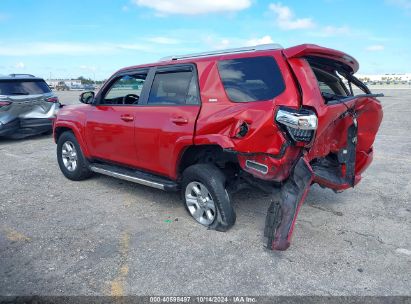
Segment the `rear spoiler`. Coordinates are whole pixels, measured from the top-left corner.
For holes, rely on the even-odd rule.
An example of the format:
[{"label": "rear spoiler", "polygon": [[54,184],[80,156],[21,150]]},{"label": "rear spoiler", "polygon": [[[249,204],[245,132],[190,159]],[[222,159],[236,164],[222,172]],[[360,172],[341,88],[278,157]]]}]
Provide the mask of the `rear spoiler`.
[{"label": "rear spoiler", "polygon": [[309,56],[316,57],[320,57],[336,61],[343,64],[348,72],[351,74],[353,74],[359,70],[359,64],[356,59],[346,53],[312,44],[303,44],[289,48],[287,48],[282,51],[285,57],[289,59],[299,57],[305,57]]}]

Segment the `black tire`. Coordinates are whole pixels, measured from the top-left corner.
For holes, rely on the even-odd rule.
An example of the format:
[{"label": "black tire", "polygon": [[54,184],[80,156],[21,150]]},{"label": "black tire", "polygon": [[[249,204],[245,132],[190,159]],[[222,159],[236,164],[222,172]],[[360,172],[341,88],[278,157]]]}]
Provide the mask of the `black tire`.
[{"label": "black tire", "polygon": [[[70,131],[66,131],[58,138],[57,147],[57,158],[60,169],[65,177],[69,179],[74,181],[78,181],[86,179],[93,175],[93,172],[89,170],[88,163],[84,156],[76,138],[74,134]],[[64,143],[71,143],[74,145],[77,155],[77,164],[75,169],[71,172],[64,164],[62,153]]]},{"label": "black tire", "polygon": [[236,220],[236,215],[231,203],[229,195],[225,187],[226,179],[222,171],[212,164],[196,164],[189,167],[183,172],[182,187],[182,198],[187,211],[188,211],[191,216],[186,200],[186,190],[188,185],[193,182],[198,182],[202,184],[206,187],[214,202],[216,208],[216,213],[214,217],[214,221],[210,224],[206,225],[209,229],[213,229],[219,231],[226,231],[233,226]]}]

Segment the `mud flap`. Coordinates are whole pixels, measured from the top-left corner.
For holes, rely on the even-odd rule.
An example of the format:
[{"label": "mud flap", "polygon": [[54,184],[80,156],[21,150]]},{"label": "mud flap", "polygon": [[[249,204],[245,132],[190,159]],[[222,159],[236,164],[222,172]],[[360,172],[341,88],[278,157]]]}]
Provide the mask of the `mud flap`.
[{"label": "mud flap", "polygon": [[286,183],[282,186],[280,191],[273,193],[272,201],[267,214],[264,233],[265,237],[267,237],[267,248],[273,250],[285,250],[290,246],[290,242],[297,215],[301,206],[305,199],[313,179],[313,172],[309,164],[303,157],[301,157],[294,168],[292,173]]}]

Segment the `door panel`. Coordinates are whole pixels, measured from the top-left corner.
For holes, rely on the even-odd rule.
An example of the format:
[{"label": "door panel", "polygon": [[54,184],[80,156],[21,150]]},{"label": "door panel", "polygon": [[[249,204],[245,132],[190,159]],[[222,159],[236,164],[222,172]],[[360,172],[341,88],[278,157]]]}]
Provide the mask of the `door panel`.
[{"label": "door panel", "polygon": [[138,112],[135,116],[135,141],[136,143],[138,167],[172,178],[175,178],[174,170],[179,158],[179,152],[185,146],[192,145],[196,118],[200,108],[197,104],[192,106],[144,106],[138,107]]},{"label": "door panel", "polygon": [[200,101],[198,91],[198,80],[195,65],[173,65],[154,68],[150,71],[148,78],[150,82],[150,93],[147,88],[147,97],[139,107],[139,110],[135,117],[135,138],[139,167],[172,178],[176,178],[176,166],[178,163],[181,151],[186,147],[193,144],[196,119],[200,110]]},{"label": "door panel", "polygon": [[137,159],[136,148],[134,140],[134,123],[133,119],[135,114],[139,108],[135,106],[104,106],[95,106],[88,114],[86,126],[86,137],[90,152],[93,157],[99,158],[132,166],[136,165]]},{"label": "door panel", "polygon": [[129,71],[113,76],[106,87],[105,86],[96,98],[96,106],[87,114],[86,131],[86,137],[89,144],[90,154],[94,157],[130,166],[137,166],[138,162],[134,137],[135,132],[134,125],[135,116],[139,109],[139,103],[144,101],[144,93],[147,89],[146,80],[148,73],[148,69],[138,69],[140,70]]}]

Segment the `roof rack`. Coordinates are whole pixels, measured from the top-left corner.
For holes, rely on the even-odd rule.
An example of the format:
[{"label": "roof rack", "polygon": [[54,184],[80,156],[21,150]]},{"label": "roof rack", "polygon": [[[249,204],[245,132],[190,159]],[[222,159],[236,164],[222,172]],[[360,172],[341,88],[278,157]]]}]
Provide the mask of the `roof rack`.
[{"label": "roof rack", "polygon": [[237,53],[252,52],[266,50],[271,50],[282,49],[283,47],[279,44],[263,44],[259,45],[239,48],[234,48],[221,50],[204,52],[200,53],[196,53],[183,55],[176,55],[164,57],[159,60],[160,61],[180,60],[182,59],[195,58],[213,56],[217,55],[232,54]]},{"label": "roof rack", "polygon": [[10,77],[35,77],[34,75],[30,74],[9,74]]},{"label": "roof rack", "polygon": [[9,74],[10,77],[35,77],[34,75],[30,74]]}]

